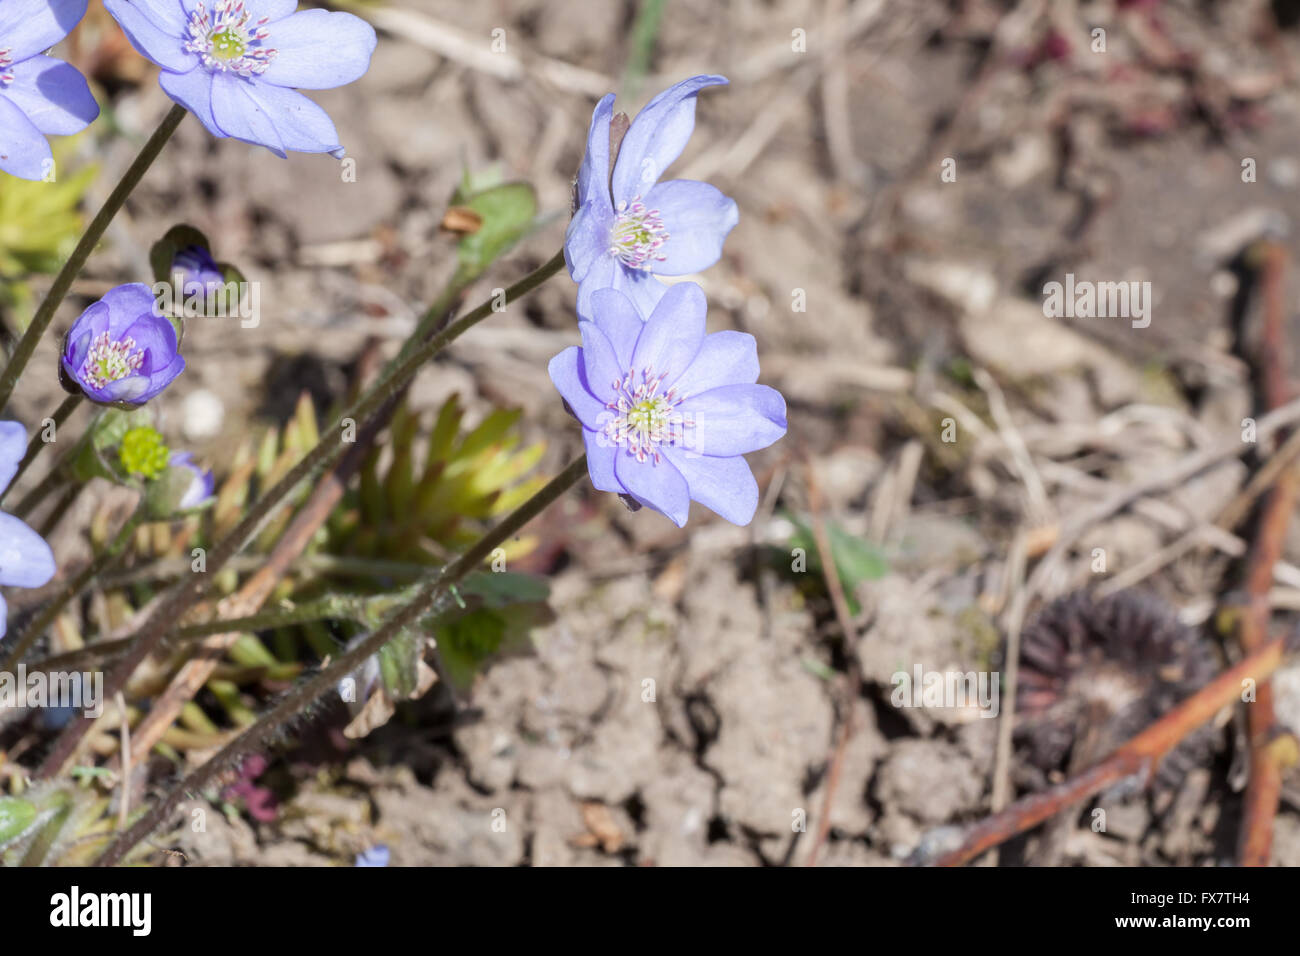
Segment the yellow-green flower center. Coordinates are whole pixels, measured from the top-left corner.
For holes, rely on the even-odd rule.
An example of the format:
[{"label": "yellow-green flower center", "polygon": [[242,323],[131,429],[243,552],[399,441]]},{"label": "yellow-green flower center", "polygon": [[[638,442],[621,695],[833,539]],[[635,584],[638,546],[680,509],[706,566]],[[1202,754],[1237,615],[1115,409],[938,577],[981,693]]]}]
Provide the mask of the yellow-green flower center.
[{"label": "yellow-green flower center", "polygon": [[107,330],[95,337],[80,370],[82,380],[98,390],[110,383],[118,381],[136,373],[143,364],[145,356],[144,352],[131,337],[114,341]]},{"label": "yellow-green flower center", "polygon": [[644,400],[634,405],[626,414],[626,419],[630,428],[648,435],[655,429],[661,427],[666,420],[670,410],[668,403],[661,398]]},{"label": "yellow-green flower center", "polygon": [[693,426],[677,409],[683,398],[672,388],[659,392],[667,373],[656,375],[647,367],[638,374],[630,371],[611,384],[616,396],[605,405],[613,414],[604,423],[603,432],[606,440],[625,449],[639,461],[659,462],[661,446],[683,445],[686,428]]},{"label": "yellow-green flower center", "polygon": [[664,261],[666,257],[660,251],[665,242],[670,238],[658,210],[647,208],[641,198],[637,197],[630,203],[619,204],[611,232],[609,252],[630,268],[649,270],[654,262]]},{"label": "yellow-green flower center", "polygon": [[210,51],[212,56],[223,61],[235,60],[243,56],[247,48],[244,38],[233,29],[226,29],[211,36],[211,44]]},{"label": "yellow-green flower center", "polygon": [[257,76],[266,71],[277,54],[276,50],[268,45],[270,15],[255,19],[245,6],[245,0],[211,0],[212,10],[208,10],[203,0],[199,0],[190,14],[182,49],[198,56],[205,68],[214,73],[229,73],[248,78]]}]

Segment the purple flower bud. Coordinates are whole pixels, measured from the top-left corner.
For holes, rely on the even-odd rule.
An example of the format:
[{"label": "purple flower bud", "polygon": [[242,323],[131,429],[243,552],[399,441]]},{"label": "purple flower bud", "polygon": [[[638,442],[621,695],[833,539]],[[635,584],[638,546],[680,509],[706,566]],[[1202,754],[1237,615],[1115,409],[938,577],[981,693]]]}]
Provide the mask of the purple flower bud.
[{"label": "purple flower bud", "polygon": [[200,507],[212,497],[215,485],[213,473],[209,470],[203,469],[193,461],[193,455],[189,452],[173,452],[169,460],[169,467],[189,472],[193,477],[177,503],[176,510],[185,511]]},{"label": "purple flower bud", "polygon": [[74,323],[65,340],[62,367],[65,377],[79,387],[90,400],[101,404],[140,405],[159,394],[185,367],[184,359],[179,355],[177,333],[171,322],[161,314],[154,296],[145,284],[135,283],[116,287],[87,309]]},{"label": "purple flower bud", "polygon": [[191,111],[213,135],[264,146],[284,158],[286,151],[343,155],[338,135],[327,113],[298,89],[329,89],[353,82],[366,72],[378,38],[369,23],[351,14],[315,9],[296,11],[297,0],[106,0],[105,6],[121,26],[135,49],[162,68],[159,84],[171,98]]},{"label": "purple flower bud", "polygon": [[687,180],[660,181],[668,166],[677,159],[693,132],[696,98],[701,89],[729,82],[722,76],[700,75],[683,81],[654,97],[631,123],[621,141],[611,174],[610,136],[614,96],[610,93],[596,105],[590,126],[587,149],[576,183],[576,211],[566,233],[565,254],[571,278],[579,283],[578,316],[590,320],[592,295],[599,289],[615,288],[632,300],[643,317],[649,315],[667,288],[656,275],[677,276],[699,272],[719,260],[723,242],[738,220],[737,203],[709,184]]},{"label": "purple flower bud", "polygon": [[180,276],[183,294],[187,297],[197,292],[206,296],[209,290],[224,286],[225,280],[224,274],[207,249],[197,245],[192,245],[178,251],[173,258],[170,274]]},{"label": "purple flower bud", "polygon": [[[43,586],[53,577],[56,567],[52,552],[44,540],[23,522],[12,515],[0,513],[0,586],[34,588]],[[13,479],[26,450],[26,431],[20,423],[11,421],[0,421],[0,494],[4,491]],[[0,639],[6,634],[7,610],[4,600],[0,595]]]},{"label": "purple flower bud", "polygon": [[52,153],[46,135],[69,135],[80,131],[96,118],[100,111],[83,76],[71,65],[43,53],[61,41],[85,14],[88,0],[5,0],[0,7],[0,170],[23,179],[42,180],[54,173]]},{"label": "purple flower bud", "polygon": [[614,289],[597,290],[591,298],[593,320],[579,322],[583,345],[567,349],[549,362],[550,377],[582,427],[591,478],[598,489],[626,496],[669,517],[680,527],[686,523],[691,499],[697,501],[740,526],[751,522],[758,503],[758,486],[742,455],[768,446],[786,434],[786,405],[778,391],[756,383],[759,371],[754,337],[731,330],[705,335],[706,302],[702,289],[692,282],[670,286],[646,321],[629,298]]},{"label": "purple flower bud", "polygon": [[380,844],[357,854],[355,860],[355,867],[387,867],[390,860],[390,852],[387,846]]}]

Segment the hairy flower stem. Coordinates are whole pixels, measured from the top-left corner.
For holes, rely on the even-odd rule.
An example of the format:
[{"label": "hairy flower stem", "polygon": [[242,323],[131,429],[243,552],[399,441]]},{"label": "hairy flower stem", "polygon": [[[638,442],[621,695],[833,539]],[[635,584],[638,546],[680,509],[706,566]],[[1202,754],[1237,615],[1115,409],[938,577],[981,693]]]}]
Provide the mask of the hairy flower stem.
[{"label": "hairy flower stem", "polygon": [[60,489],[66,482],[69,476],[56,465],[47,479],[36,485],[23,497],[11,511],[14,516],[20,518],[25,518],[41,504],[53,492]]},{"label": "hairy flower stem", "polygon": [[[252,505],[241,520],[206,556],[205,572],[179,583],[169,592],[132,637],[132,645],[106,677],[104,694],[107,699],[123,688],[138,665],[158,647],[166,633],[206,591],[217,574],[251,541],[297,487],[319,470],[333,466],[351,445],[345,439],[353,428],[358,430],[413,378],[423,364],[465,332],[496,311],[491,300],[445,327],[384,375],[343,415],[332,429],[287,474]],[[57,774],[74,752],[93,721],[82,718],[69,721],[35,775],[39,779],[47,779]],[[508,304],[529,292],[565,268],[563,251],[506,290],[503,297]]]},{"label": "hairy flower stem", "polygon": [[421,344],[428,341],[459,301],[470,284],[481,274],[482,270],[458,267],[439,296],[425,311],[413,332],[394,359],[384,368],[384,374],[391,372]]},{"label": "hairy flower stem", "polygon": [[55,430],[55,437],[48,441],[43,437],[44,427],[38,430],[29,441],[26,451],[9,485],[0,495],[0,504],[2,504],[9,491],[13,488],[45,446],[54,442],[57,438],[57,431],[83,402],[83,395],[68,395],[50,418]]},{"label": "hairy flower stem", "polygon": [[[61,452],[44,480],[37,484],[10,510],[13,515],[20,518],[26,518],[53,492],[64,488],[74,477],[67,466],[75,460],[87,443],[93,440],[95,429],[105,410],[98,408],[77,442]],[[84,487],[84,483],[78,482],[76,487]]]},{"label": "hairy flower stem", "polygon": [[[427,565],[411,561],[400,561],[314,553],[300,556],[289,565],[287,572],[317,578],[335,575],[373,579],[379,578],[411,581],[420,578],[427,569]],[[157,559],[150,563],[109,573],[102,580],[103,587],[107,590],[143,582],[167,582],[193,573],[191,557]],[[227,567],[241,573],[254,572],[264,566],[266,555],[243,555],[228,562]]]},{"label": "hairy flower stem", "polygon": [[420,618],[432,610],[454,585],[490,557],[492,551],[513,536],[588,473],[585,454],[576,459],[531,498],[497,524],[462,555],[420,585],[411,601],[392,614],[376,631],[307,680],[296,685],[273,708],[210,759],[179,782],[126,832],[117,837],[95,864],[108,867],[117,863],[136,845],[160,825],[188,794],[200,792],[222,773],[238,765],[243,758],[263,747],[282,728],[300,717],[308,708],[402,631],[418,622]]},{"label": "hairy flower stem", "polygon": [[[382,602],[386,606],[391,606],[396,596],[406,592],[413,597],[414,591],[409,587],[396,592],[386,592],[380,598],[364,595],[336,594],[287,608],[267,610],[246,616],[211,620],[178,628],[165,643],[169,645],[204,639],[212,635],[230,632],[256,632],[320,621],[343,619],[365,620],[371,608]],[[50,656],[27,665],[27,673],[59,671],[84,670],[125,650],[131,643],[130,637],[97,642],[76,650]]]},{"label": "hairy flower stem", "polygon": [[145,519],[146,509],[142,499],[133,514],[127,519],[109,544],[79,572],[67,581],[56,597],[46,604],[16,640],[0,667],[0,672],[13,672],[26,653],[35,642],[49,627],[66,606],[72,601],[121,555],[134,532]]},{"label": "hairy flower stem", "polygon": [[65,516],[77,499],[85,485],[80,483],[66,485],[60,497],[36,530],[40,537],[48,539],[64,516]]},{"label": "hairy flower stem", "polygon": [[0,411],[7,405],[19,379],[77,276],[115,216],[187,114],[183,106],[174,105],[151,136],[88,226],[68,260],[64,264],[42,303],[24,333],[0,376]]}]

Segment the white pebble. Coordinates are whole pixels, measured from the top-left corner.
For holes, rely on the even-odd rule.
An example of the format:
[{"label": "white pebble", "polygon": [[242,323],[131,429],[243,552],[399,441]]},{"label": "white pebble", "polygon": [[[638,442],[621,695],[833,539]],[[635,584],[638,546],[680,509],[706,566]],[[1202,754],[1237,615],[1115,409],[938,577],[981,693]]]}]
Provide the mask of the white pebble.
[{"label": "white pebble", "polygon": [[200,388],[187,395],[182,403],[183,431],[188,439],[195,440],[213,437],[220,431],[224,417],[224,405],[221,399],[212,391]]}]

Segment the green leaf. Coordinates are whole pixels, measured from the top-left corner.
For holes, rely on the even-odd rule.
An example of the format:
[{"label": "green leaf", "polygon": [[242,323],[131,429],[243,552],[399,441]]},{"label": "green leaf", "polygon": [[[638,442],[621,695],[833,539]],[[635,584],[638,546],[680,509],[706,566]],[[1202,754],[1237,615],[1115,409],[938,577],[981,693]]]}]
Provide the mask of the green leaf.
[{"label": "green leaf", "polygon": [[246,280],[244,275],[240,269],[234,264],[227,262],[216,262],[218,270],[222,273],[223,281],[228,285],[232,283],[238,285],[243,284]]},{"label": "green leaf", "polygon": [[435,622],[433,630],[446,677],[457,690],[467,690],[471,685],[475,676],[491,658],[531,649],[531,630],[554,620],[555,615],[548,603],[550,588],[546,581],[535,576],[512,572],[476,572],[467,576],[458,588],[465,607],[448,611]]},{"label": "green leaf", "polygon": [[447,676],[454,687],[463,690],[470,686],[481,665],[501,647],[506,637],[507,621],[499,612],[485,608],[481,608],[444,622],[436,627],[435,634],[443,666]]},{"label": "green leaf", "polygon": [[412,446],[418,432],[420,418],[404,403],[399,405],[391,420],[389,445],[393,455],[384,483],[384,492],[393,514],[408,515],[414,502],[415,482]]},{"label": "green leaf", "polygon": [[513,604],[543,602],[549,599],[550,589],[548,582],[540,577],[516,572],[475,572],[467,576],[459,586],[462,597],[480,597],[485,607],[502,608]]},{"label": "green leaf", "polygon": [[[827,536],[834,563],[851,612],[856,615],[861,609],[855,595],[856,587],[863,581],[880,579],[888,573],[889,567],[884,555],[871,544],[850,534],[833,522],[827,522]],[[801,548],[807,556],[808,571],[823,574],[819,551],[810,525],[796,517],[788,516],[797,528],[789,543],[790,549]]]},{"label": "green leaf", "polygon": [[625,70],[623,96],[634,100],[648,71],[658,37],[666,0],[642,0],[630,33],[630,49]]},{"label": "green leaf", "polygon": [[0,848],[20,837],[31,827],[37,816],[37,807],[29,801],[15,797],[0,797]]},{"label": "green leaf", "polygon": [[425,466],[425,478],[433,477],[441,473],[451,455],[453,443],[458,434],[463,413],[458,394],[453,393],[440,410],[430,437]]},{"label": "green leaf", "polygon": [[407,700],[418,688],[418,665],[423,653],[423,637],[415,629],[404,629],[382,647],[379,653],[380,670],[384,688],[393,700]]},{"label": "green leaf", "polygon": [[524,183],[507,183],[477,192],[464,198],[457,204],[466,206],[481,217],[483,224],[474,232],[462,237],[458,244],[458,256],[462,270],[472,276],[477,276],[530,230],[537,214],[537,199],[532,186]]},{"label": "green leaf", "polygon": [[76,137],[57,139],[52,145],[56,164],[54,181],[30,182],[7,177],[0,186],[0,278],[5,280],[0,286],[9,301],[18,298],[10,285],[33,273],[56,273],[72,250],[81,231],[81,217],[78,207],[90,182],[94,179],[97,171],[95,165],[88,165],[69,175],[64,175],[65,160],[76,152]]}]

